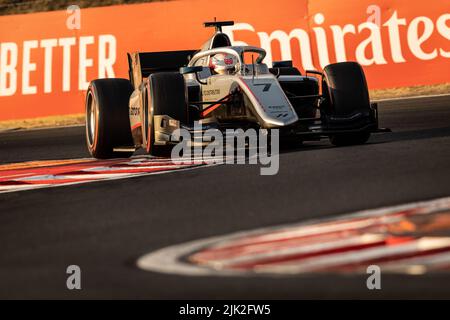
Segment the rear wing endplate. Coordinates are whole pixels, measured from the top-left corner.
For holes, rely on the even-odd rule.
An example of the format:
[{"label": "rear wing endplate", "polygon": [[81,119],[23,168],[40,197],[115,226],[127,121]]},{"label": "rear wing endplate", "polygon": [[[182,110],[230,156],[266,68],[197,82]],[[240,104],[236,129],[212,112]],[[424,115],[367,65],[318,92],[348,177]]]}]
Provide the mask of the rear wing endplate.
[{"label": "rear wing endplate", "polygon": [[129,75],[130,80],[135,89],[139,87],[145,77],[146,78],[153,73],[160,72],[165,72],[178,71],[180,67],[186,66],[191,58],[198,50],[184,50],[182,51],[152,52],[140,52],[128,53]]}]

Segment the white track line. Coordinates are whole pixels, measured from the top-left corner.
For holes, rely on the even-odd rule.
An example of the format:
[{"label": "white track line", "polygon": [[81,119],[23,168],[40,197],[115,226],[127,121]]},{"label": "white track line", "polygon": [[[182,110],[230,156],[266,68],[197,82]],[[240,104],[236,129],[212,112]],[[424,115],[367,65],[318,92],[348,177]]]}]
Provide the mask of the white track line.
[{"label": "white track line", "polygon": [[[340,216],[336,218],[320,219],[298,224],[281,226],[240,232],[229,235],[214,237],[171,246],[156,251],[145,255],[138,259],[136,263],[138,267],[146,271],[189,276],[242,276],[246,277],[251,276],[260,275],[275,277],[283,275],[287,273],[280,273],[275,270],[268,270],[268,273],[261,274],[250,271],[240,271],[227,269],[219,270],[205,266],[192,264],[184,260],[191,255],[201,251],[209,247],[220,247],[222,243],[227,243],[244,238],[270,233],[275,233],[280,230],[311,226],[318,223],[339,223],[346,219],[368,218],[368,217],[379,218],[384,215],[425,206],[428,210],[448,209],[450,205],[450,197],[430,201],[418,202],[402,205],[362,211],[356,213]],[[412,244],[405,244],[406,247],[395,247],[394,251],[400,249],[406,252],[412,248],[427,248],[442,244],[449,245],[449,239],[445,237],[444,241],[440,238],[438,243],[424,239],[424,241]],[[381,249],[375,248],[367,253],[372,257],[376,256],[383,251],[386,253],[386,248]],[[345,258],[352,259],[353,255],[350,254]],[[364,258],[360,255],[358,259]],[[302,271],[297,269],[297,272]]]},{"label": "white track line", "polygon": [[449,97],[450,99],[450,94],[439,94],[435,95],[420,95],[416,96],[402,97],[385,99],[371,100],[371,102],[388,102],[393,101],[412,100],[422,99],[433,98],[440,98]]}]

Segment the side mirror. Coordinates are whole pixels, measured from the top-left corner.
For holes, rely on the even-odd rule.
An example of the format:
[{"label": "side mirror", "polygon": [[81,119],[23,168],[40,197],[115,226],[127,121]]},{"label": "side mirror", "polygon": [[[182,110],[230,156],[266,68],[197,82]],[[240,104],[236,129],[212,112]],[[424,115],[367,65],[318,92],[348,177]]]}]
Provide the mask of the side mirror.
[{"label": "side mirror", "polygon": [[194,66],[190,67],[181,67],[179,70],[179,72],[183,75],[187,74],[196,73],[203,71],[203,67],[201,66]]}]

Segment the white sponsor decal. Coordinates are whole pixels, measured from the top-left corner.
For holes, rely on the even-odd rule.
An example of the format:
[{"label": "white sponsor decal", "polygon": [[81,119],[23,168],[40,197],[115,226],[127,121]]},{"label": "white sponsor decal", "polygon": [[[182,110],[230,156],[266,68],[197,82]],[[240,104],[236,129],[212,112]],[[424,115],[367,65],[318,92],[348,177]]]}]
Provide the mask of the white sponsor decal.
[{"label": "white sponsor decal", "polygon": [[[25,95],[32,95],[40,93],[68,92],[75,89],[82,91],[88,89],[89,81],[87,74],[88,70],[94,67],[94,60],[97,66],[97,78],[115,77],[114,66],[117,56],[117,41],[115,35],[104,34],[97,37],[91,36],[72,37],[35,40],[27,40],[22,43],[8,42],[0,43],[0,96],[11,96],[19,93]],[[58,60],[52,58],[55,54],[62,55],[62,61],[59,67],[61,74],[57,75],[62,80],[62,87],[56,89],[53,82],[54,69]],[[45,56],[44,65],[38,65],[32,58],[40,50]],[[43,80],[43,87],[39,87],[31,81],[35,74],[40,75]],[[95,45],[99,54],[95,57],[87,55],[92,50]],[[72,73],[78,73],[78,84],[72,83]],[[76,47],[77,58],[74,58],[72,53]],[[78,65],[74,66],[74,61],[78,61]],[[19,88],[18,83],[23,84]]]},{"label": "white sponsor decal", "polygon": [[[389,49],[391,58],[394,63],[406,63],[400,44],[405,41],[410,51],[417,59],[426,61],[435,59],[439,57],[450,58],[450,52],[441,47],[426,50],[426,41],[436,33],[445,39],[450,41],[450,28],[448,24],[450,14],[446,13],[438,17],[435,21],[425,16],[419,16],[409,21],[400,17],[396,9],[383,25],[376,7],[368,7],[368,20],[358,25],[350,24],[329,26],[330,31],[322,27],[327,18],[320,12],[313,16],[312,33],[300,28],[296,28],[287,32],[283,30],[276,30],[270,33],[256,30],[250,23],[238,23],[233,26],[224,27],[224,32],[228,34],[234,45],[249,45],[236,39],[234,32],[239,31],[246,31],[255,32],[259,38],[260,46],[268,52],[265,61],[269,66],[272,62],[272,44],[275,40],[280,44],[282,60],[292,60],[292,39],[299,42],[300,53],[303,70],[311,70],[315,69],[313,62],[313,50],[312,43],[316,43],[320,67],[324,67],[330,63],[328,42],[327,34],[332,33],[336,62],[342,62],[347,61],[346,37],[357,34],[368,33],[368,37],[358,45],[355,52],[356,60],[363,66],[387,64],[386,56]],[[383,48],[382,32],[387,32],[389,37],[389,48]],[[400,28],[407,28],[407,39],[400,39]]]}]

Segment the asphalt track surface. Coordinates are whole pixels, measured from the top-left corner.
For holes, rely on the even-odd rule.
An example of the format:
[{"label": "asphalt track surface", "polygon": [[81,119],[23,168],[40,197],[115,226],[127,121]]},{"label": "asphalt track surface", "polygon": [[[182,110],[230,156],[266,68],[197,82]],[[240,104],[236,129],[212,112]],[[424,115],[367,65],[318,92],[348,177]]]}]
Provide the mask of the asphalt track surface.
[{"label": "asphalt track surface", "polygon": [[[299,222],[385,206],[450,196],[450,96],[433,98],[398,100],[380,103],[381,124],[392,129],[393,133],[373,136],[368,145],[342,148],[331,147],[326,141],[310,143],[296,149],[284,150],[280,157],[280,170],[277,176],[260,176],[258,165],[227,165],[146,177],[4,194],[0,194],[0,298],[126,298],[149,299],[227,299],[378,298],[450,298],[450,273],[426,274],[422,276],[383,275],[381,291],[369,291],[366,287],[366,275],[309,275],[282,277],[249,277],[245,278],[191,277],[153,273],[135,268],[136,259],[149,252],[178,243],[245,230]],[[6,132],[0,134],[0,164],[46,159],[64,159],[88,157],[84,142],[84,128],[72,128]],[[66,290],[66,267],[74,263],[82,268],[82,291]]]}]

